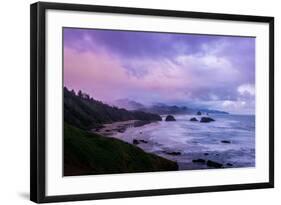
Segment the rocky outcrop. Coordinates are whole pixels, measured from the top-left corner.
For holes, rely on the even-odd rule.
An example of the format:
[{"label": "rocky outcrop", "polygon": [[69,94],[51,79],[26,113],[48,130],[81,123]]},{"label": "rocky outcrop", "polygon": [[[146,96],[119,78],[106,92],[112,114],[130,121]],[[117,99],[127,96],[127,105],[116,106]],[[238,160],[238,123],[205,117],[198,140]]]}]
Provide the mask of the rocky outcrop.
[{"label": "rocky outcrop", "polygon": [[206,161],[206,160],[199,158],[200,159],[195,159],[191,161],[194,163],[205,163]]},{"label": "rocky outcrop", "polygon": [[223,166],[223,164],[210,160],[207,161],[207,166],[217,168],[222,168]]},{"label": "rocky outcrop", "polygon": [[138,144],[143,143],[147,144],[148,142],[148,141],[140,139],[141,140],[133,139],[133,144],[137,145]]},{"label": "rocky outcrop", "polygon": [[140,139],[142,140],[138,140],[142,143],[148,144],[147,143],[149,142],[145,140]]},{"label": "rocky outcrop", "polygon": [[177,120],[173,117],[175,116],[169,115],[168,115],[165,120],[166,121],[175,121]]},{"label": "rocky outcrop", "polygon": [[139,140],[133,139],[133,144],[137,145],[138,144],[140,143]]},{"label": "rocky outcrop", "polygon": [[175,155],[173,156],[181,155],[181,152],[177,152],[175,151],[171,152],[165,151],[163,152],[169,155]]},{"label": "rocky outcrop", "polygon": [[192,121],[198,121],[197,118],[193,117],[189,120]]},{"label": "rocky outcrop", "polygon": [[202,117],[200,121],[202,123],[208,123],[216,120],[212,119],[214,118],[206,117]]},{"label": "rocky outcrop", "polygon": [[[215,161],[205,159],[199,158],[197,159],[193,159],[192,162],[194,163],[207,165],[208,167],[217,168],[223,168],[224,166],[223,164]],[[231,163],[227,163],[226,162],[225,167],[233,167],[233,164]],[[206,153],[203,154],[206,155]],[[209,155],[208,153],[207,155]]]}]

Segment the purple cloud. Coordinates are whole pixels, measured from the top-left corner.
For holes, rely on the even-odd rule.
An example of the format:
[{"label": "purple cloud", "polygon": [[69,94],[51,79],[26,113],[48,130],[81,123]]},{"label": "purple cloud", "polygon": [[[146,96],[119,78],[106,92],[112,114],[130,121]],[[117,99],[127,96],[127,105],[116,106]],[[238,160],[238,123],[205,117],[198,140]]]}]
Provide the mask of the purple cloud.
[{"label": "purple cloud", "polygon": [[65,54],[64,59],[65,65],[64,69],[65,85],[77,90],[82,89],[88,92],[94,97],[106,101],[110,101],[123,98],[133,99],[145,104],[160,103],[187,105],[197,105],[239,113],[255,113],[255,94],[254,90],[255,86],[255,38],[249,37],[218,36],[212,35],[180,34],[122,31],[87,29],[80,29],[64,28],[64,46]]}]

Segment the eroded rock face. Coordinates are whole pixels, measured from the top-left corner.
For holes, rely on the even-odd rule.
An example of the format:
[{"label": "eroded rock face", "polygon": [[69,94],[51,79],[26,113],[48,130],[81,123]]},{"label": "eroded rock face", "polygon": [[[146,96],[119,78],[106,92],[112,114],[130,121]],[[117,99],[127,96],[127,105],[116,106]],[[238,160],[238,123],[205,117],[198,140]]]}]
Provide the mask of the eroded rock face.
[{"label": "eroded rock face", "polygon": [[207,161],[204,159],[198,158],[200,159],[193,159],[192,162],[195,163],[205,163]]},{"label": "eroded rock face", "polygon": [[198,121],[197,118],[194,117],[189,120],[191,121]]},{"label": "eroded rock face", "polygon": [[208,123],[216,120],[212,119],[214,118],[206,117],[202,117],[200,121],[200,122],[204,123]]},{"label": "eroded rock face", "polygon": [[169,115],[168,115],[165,120],[166,121],[175,121],[177,120],[173,117],[175,116]]},{"label": "eroded rock face", "polygon": [[222,168],[223,166],[223,164],[210,160],[207,161],[207,166],[217,168]]}]

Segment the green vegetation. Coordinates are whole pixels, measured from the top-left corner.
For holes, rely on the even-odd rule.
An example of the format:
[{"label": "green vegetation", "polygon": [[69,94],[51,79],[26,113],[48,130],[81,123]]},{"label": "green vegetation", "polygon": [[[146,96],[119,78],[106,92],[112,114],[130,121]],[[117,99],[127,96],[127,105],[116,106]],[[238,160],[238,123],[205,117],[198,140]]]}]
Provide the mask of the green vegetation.
[{"label": "green vegetation", "polygon": [[66,123],[64,125],[64,175],[67,176],[81,175],[100,174],[126,173],[133,172],[163,171],[179,170],[177,163],[152,154],[146,153],[141,149],[135,146],[117,139],[105,137],[76,128]]},{"label": "green vegetation", "polygon": [[103,123],[110,123],[118,121],[134,120],[151,121],[162,121],[161,117],[157,114],[148,113],[140,111],[130,111],[105,104],[103,102],[95,100],[87,94],[83,93],[84,92],[79,91],[77,95],[74,91],[69,91],[65,86],[64,91],[64,121],[74,126],[82,129],[87,130],[100,127]]},{"label": "green vegetation", "polygon": [[153,121],[162,121],[161,117],[157,114],[146,113],[141,111],[131,111],[107,105],[100,101],[95,100],[88,95],[80,91],[76,94],[73,90],[69,91],[65,86],[64,91],[64,176],[99,174],[127,173],[132,172],[165,171],[178,170],[178,166],[177,163],[152,154],[146,153],[141,149],[135,146],[117,139],[106,137],[86,131],[95,128],[99,128],[105,123],[110,123],[118,121],[139,120],[136,126],[140,126]]}]

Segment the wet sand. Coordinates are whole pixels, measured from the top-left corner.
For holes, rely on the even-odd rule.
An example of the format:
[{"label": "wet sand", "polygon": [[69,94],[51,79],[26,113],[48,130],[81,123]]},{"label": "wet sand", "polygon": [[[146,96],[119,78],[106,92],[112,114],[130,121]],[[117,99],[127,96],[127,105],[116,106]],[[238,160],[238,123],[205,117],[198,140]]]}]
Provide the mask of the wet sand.
[{"label": "wet sand", "polygon": [[129,120],[127,121],[123,121],[111,123],[103,124],[101,128],[92,129],[91,131],[98,134],[106,136],[110,136],[114,135],[118,133],[123,133],[125,132],[127,128],[134,127],[136,127],[142,123],[143,124],[147,124],[151,122],[145,122],[137,120]]}]

